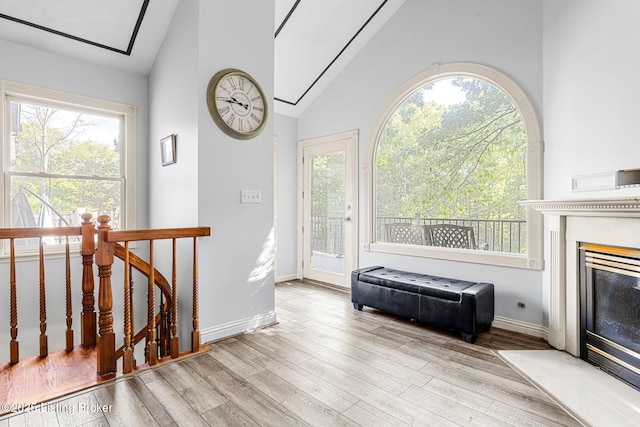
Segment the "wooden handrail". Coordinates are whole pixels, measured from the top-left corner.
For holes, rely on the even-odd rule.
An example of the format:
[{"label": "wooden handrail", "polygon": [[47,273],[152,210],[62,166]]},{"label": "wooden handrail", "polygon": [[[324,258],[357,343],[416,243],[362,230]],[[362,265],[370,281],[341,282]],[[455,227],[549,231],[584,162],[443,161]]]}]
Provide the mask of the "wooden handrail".
[{"label": "wooden handrail", "polygon": [[[134,253],[129,252],[129,261],[130,265],[146,277],[149,277],[150,273],[150,267],[148,263]],[[155,279],[156,284],[167,297],[171,299],[171,287],[166,278],[159,272],[155,270]],[[114,256],[125,262],[125,257],[126,251],[125,247],[115,242],[114,247]]]},{"label": "wooden handrail", "polygon": [[15,239],[26,238],[53,237],[80,236],[82,235],[82,227],[57,227],[39,228],[0,228],[0,239],[8,239],[13,238]]},{"label": "wooden handrail", "polygon": [[110,231],[106,237],[106,242],[122,242],[158,240],[180,238],[201,237],[210,236],[210,227],[194,227],[192,228],[169,228],[161,229],[139,230],[124,230]]},{"label": "wooden handrail", "polygon": [[[46,296],[44,238],[55,236],[64,247],[65,259],[65,294],[66,350],[71,351],[74,347],[70,253],[70,238],[75,237],[79,238],[82,261],[82,287],[81,346],[97,348],[97,370],[100,375],[116,373],[117,358],[123,357],[123,372],[130,372],[135,366],[133,347],[146,337],[146,351],[145,360],[150,366],[158,362],[158,356],[176,358],[179,354],[178,325],[176,242],[178,238],[193,238],[193,311],[192,352],[200,350],[199,334],[197,274],[197,238],[211,235],[209,227],[173,228],[150,230],[130,230],[112,231],[109,225],[110,218],[105,215],[98,217],[98,227],[93,221],[89,213],[82,215],[83,222],[80,226],[39,228],[0,228],[0,240],[9,239],[10,259],[9,283],[10,287],[10,364],[19,363],[18,319],[15,240],[37,237],[39,244],[39,291],[40,357],[48,356],[47,315]],[[115,257],[125,262],[124,283],[124,344],[116,350],[113,326],[113,301],[111,283],[112,267]],[[132,268],[147,277],[148,312],[146,324],[138,333],[134,332]],[[171,284],[154,266],[154,240],[172,239]],[[149,241],[150,259],[148,263],[129,250],[129,241]],[[95,309],[96,299],[94,295],[94,262],[96,266],[99,279],[98,300],[99,314]],[[156,313],[155,286],[160,290],[160,311]]]},{"label": "wooden handrail", "polygon": [[[108,224],[110,219],[107,215],[98,216],[98,233],[96,257],[100,279],[99,300],[100,313],[97,351],[98,359],[98,373],[102,375],[115,373],[115,362],[119,357],[123,357],[123,372],[130,372],[134,367],[133,348],[138,341],[142,339],[141,331],[133,336],[133,307],[130,296],[132,290],[129,270],[132,266],[147,277],[147,313],[145,360],[150,366],[156,365],[159,356],[168,355],[175,359],[179,354],[179,343],[177,322],[178,314],[176,272],[176,240],[180,238],[193,238],[193,280],[192,284],[193,298],[193,324],[191,349],[193,353],[200,350],[197,267],[197,238],[210,235],[210,227],[176,228],[145,230],[111,230]],[[113,338],[113,326],[111,283],[111,268],[115,257],[125,261],[124,290],[124,345],[116,349]],[[172,239],[172,280],[171,285],[155,267],[155,240]],[[145,262],[129,250],[129,242],[149,241],[149,263]],[[160,312],[156,315],[155,285],[161,290]]]}]

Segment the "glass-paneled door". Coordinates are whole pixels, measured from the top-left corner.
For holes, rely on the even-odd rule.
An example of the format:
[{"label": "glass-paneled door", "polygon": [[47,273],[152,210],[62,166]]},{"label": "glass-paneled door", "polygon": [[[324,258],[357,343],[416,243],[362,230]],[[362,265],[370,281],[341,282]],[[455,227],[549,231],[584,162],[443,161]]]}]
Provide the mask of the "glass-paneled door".
[{"label": "glass-paneled door", "polygon": [[353,203],[357,203],[357,179],[356,168],[357,131],[304,141],[300,143],[302,169],[302,227],[300,231],[302,235],[302,276],[308,278],[341,286],[348,286],[350,274],[355,265],[355,256],[357,225],[357,211]]}]

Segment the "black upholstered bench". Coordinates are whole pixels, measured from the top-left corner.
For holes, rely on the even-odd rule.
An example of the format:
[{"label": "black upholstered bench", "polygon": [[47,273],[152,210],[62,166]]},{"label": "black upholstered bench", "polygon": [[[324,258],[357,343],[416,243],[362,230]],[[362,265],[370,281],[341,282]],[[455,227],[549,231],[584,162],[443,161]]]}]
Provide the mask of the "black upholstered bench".
[{"label": "black upholstered bench", "polygon": [[351,297],[355,309],[360,310],[365,306],[376,308],[401,317],[412,319],[430,326],[441,328],[461,334],[463,339],[468,342],[475,342],[478,332],[489,330],[494,317],[494,285],[489,283],[478,283],[407,272],[377,266],[353,270],[351,280]]}]

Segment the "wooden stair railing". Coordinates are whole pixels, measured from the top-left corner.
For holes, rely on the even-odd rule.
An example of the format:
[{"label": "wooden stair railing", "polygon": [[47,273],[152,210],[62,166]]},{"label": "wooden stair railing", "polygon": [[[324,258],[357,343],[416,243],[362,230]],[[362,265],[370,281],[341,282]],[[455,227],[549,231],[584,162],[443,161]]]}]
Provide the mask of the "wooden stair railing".
[{"label": "wooden stair railing", "polygon": [[72,327],[72,302],[69,239],[75,237],[82,241],[80,252],[82,257],[83,271],[82,270],[83,311],[81,315],[81,344],[85,347],[95,346],[96,315],[94,305],[93,257],[95,251],[94,238],[95,228],[91,220],[91,214],[83,214],[83,225],[76,227],[27,228],[0,228],[0,240],[9,240],[10,264],[9,268],[10,306],[10,339],[9,363],[13,365],[19,362],[18,320],[16,264],[16,252],[15,243],[16,239],[38,239],[39,305],[39,357],[45,357],[49,354],[47,328],[47,318],[44,243],[43,239],[52,237],[64,240],[65,250],[65,304],[66,314],[65,348],[67,352],[74,349],[74,333]]},{"label": "wooden stair railing", "polygon": [[[10,256],[9,287],[10,324],[9,363],[13,365],[19,362],[18,320],[18,288],[16,276],[16,239],[37,239],[39,250],[39,357],[46,357],[49,352],[48,346],[44,242],[44,238],[55,237],[65,244],[65,267],[66,351],[73,351],[74,343],[69,239],[76,237],[80,242],[80,252],[82,259],[82,283],[81,346],[97,348],[97,374],[102,375],[115,374],[117,370],[117,360],[122,357],[124,374],[130,372],[136,367],[132,348],[146,338],[145,363],[152,366],[161,358],[168,356],[173,359],[179,357],[176,239],[193,238],[193,279],[192,286],[193,300],[191,352],[200,351],[197,267],[197,238],[210,235],[210,227],[164,229],[154,230],[132,230],[112,231],[109,225],[110,217],[103,215],[98,217],[98,227],[93,223],[91,214],[82,214],[83,223],[77,227],[30,228],[0,228],[0,241],[8,240]],[[114,257],[124,260],[124,344],[116,350],[113,328],[111,273]],[[147,323],[139,332],[134,334],[133,323],[133,305],[132,268],[147,277],[148,310]],[[172,275],[171,284],[154,266],[154,252],[153,241],[172,238]],[[129,250],[129,242],[149,241],[150,259],[148,263]],[[99,287],[98,297],[99,315],[95,311],[93,256],[98,267]],[[159,313],[155,313],[155,289],[156,285],[161,292]]]},{"label": "wooden stair railing", "polygon": [[[132,302],[133,296],[133,284],[131,278],[131,268],[135,269],[148,279],[150,275],[150,265],[140,257],[129,251],[127,245],[124,246],[118,243],[114,243],[114,255],[125,263],[125,265],[129,265],[128,279],[124,278],[131,284],[128,297]],[[163,275],[155,269],[154,274],[155,284],[160,290],[164,299],[160,304],[160,312],[156,316],[156,324],[164,326],[169,316],[166,315],[172,306],[173,297],[171,286]],[[134,335],[131,345],[134,346],[147,336],[147,324]],[[167,338],[160,340],[159,353],[161,357],[168,355],[167,349],[169,344]],[[116,350],[116,359],[123,357],[125,347],[124,343],[121,347]],[[134,322],[133,309],[133,304],[130,302],[131,308],[130,319],[132,331]],[[166,338],[166,331],[158,335]],[[178,357],[177,353],[171,357]],[[129,258],[127,262],[127,253]]]},{"label": "wooden stair railing", "polygon": [[[145,363],[152,366],[158,363],[158,356],[168,355],[172,358],[177,358],[179,353],[177,287],[177,261],[176,240],[183,238],[193,238],[193,280],[192,285],[193,299],[191,352],[196,352],[200,350],[197,267],[197,238],[210,235],[210,227],[162,229],[154,230],[128,230],[112,231],[109,225],[110,219],[106,214],[98,217],[99,224],[97,228],[98,239],[95,261],[98,267],[99,284],[98,301],[99,311],[98,324],[97,353],[98,375],[116,374],[117,368],[117,360],[122,356],[122,371],[129,374],[135,367],[133,353],[135,343],[146,337]],[[115,256],[124,260],[124,345],[116,350],[113,326],[113,301],[111,281],[111,272]],[[146,330],[134,335],[131,275],[132,266],[148,277],[147,296],[147,321]],[[162,275],[154,268],[154,240],[172,239],[172,280],[170,285]],[[149,261],[147,265],[129,251],[129,242],[149,241]],[[160,305],[160,313],[155,314],[155,286],[159,286],[163,300]]]},{"label": "wooden stair railing", "polygon": [[[167,324],[170,320],[170,312],[172,305],[173,298],[171,286],[166,279],[161,273],[154,269],[154,283],[161,291],[163,299],[160,303],[160,312],[155,315],[156,323],[161,330],[158,334],[158,356],[163,357],[169,354],[170,337],[168,335],[169,328]],[[131,307],[128,319],[125,319],[125,323],[131,322],[131,331],[134,331],[133,298],[133,283],[131,279],[131,268],[135,269],[144,275],[148,281],[151,273],[150,265],[140,257],[129,251],[128,246],[128,241],[124,246],[118,243],[114,244],[114,256],[125,262],[125,267],[128,271],[128,276],[124,278],[130,285],[128,289],[128,296],[125,294],[125,304]],[[115,358],[119,359],[125,355],[125,349],[129,347],[133,347],[147,337],[148,326],[146,325],[132,337],[129,337],[129,342],[122,345],[116,351]],[[179,353],[176,348],[175,354],[171,354],[172,358],[177,358]],[[135,365],[135,360],[131,360],[132,364]]]}]

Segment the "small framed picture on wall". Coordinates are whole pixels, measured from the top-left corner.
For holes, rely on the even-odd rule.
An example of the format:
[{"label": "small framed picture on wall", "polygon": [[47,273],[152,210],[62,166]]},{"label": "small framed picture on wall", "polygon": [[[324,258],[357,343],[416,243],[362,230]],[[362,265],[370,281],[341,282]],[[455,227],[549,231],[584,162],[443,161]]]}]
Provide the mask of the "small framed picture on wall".
[{"label": "small framed picture on wall", "polygon": [[161,154],[162,166],[170,165],[176,163],[176,134],[171,135],[161,139]]}]

